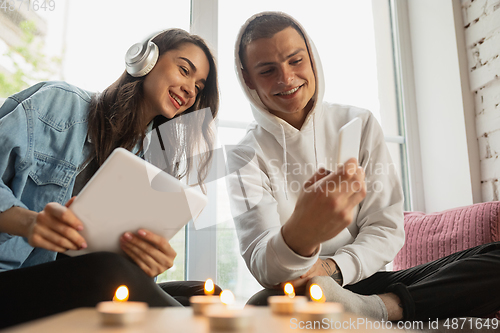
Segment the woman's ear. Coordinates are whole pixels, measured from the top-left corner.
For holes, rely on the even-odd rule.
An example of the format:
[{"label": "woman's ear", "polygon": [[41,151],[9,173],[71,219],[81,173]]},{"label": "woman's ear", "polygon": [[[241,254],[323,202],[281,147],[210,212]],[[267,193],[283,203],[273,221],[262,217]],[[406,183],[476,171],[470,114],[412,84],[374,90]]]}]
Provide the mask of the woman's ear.
[{"label": "woman's ear", "polygon": [[242,69],[242,72],[245,83],[248,87],[249,89],[254,90],[255,90],[255,86],[252,81],[249,74],[248,73],[245,69]]}]

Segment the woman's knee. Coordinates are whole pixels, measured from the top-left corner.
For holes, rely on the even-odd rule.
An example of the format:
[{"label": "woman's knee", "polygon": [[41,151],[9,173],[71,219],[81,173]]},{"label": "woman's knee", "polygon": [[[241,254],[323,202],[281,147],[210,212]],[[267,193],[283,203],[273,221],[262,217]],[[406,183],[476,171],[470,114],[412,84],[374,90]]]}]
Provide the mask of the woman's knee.
[{"label": "woman's knee", "polygon": [[130,260],[123,256],[115,253],[109,252],[95,252],[87,255],[89,261],[101,266],[114,267],[129,267],[134,264]]},{"label": "woman's knee", "polygon": [[84,271],[86,276],[92,275],[96,278],[105,279],[121,279],[130,276],[134,276],[134,277],[143,275],[146,277],[148,276],[134,263],[125,257],[116,253],[106,252],[96,252],[73,258],[71,259],[72,266],[75,271]]}]

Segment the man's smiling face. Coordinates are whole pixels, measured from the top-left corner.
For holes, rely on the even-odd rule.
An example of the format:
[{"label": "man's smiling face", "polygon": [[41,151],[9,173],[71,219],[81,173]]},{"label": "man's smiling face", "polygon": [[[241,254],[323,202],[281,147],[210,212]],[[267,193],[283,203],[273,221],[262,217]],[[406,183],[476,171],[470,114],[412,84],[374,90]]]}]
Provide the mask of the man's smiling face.
[{"label": "man's smiling face", "polygon": [[312,99],[315,93],[315,78],[306,44],[302,36],[291,26],[277,33],[271,38],[260,38],[249,43],[246,48],[246,58],[243,73],[247,86],[256,91],[262,102],[269,110],[273,114],[283,119],[296,127],[300,127],[312,106]]}]

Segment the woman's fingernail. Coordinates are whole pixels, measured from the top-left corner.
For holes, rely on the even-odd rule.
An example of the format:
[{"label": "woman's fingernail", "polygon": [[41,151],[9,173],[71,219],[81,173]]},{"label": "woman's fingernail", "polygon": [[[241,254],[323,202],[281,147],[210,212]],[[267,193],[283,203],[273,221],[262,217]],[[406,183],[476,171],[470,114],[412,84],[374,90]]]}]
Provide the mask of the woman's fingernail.
[{"label": "woman's fingernail", "polygon": [[80,248],[82,249],[86,249],[87,248],[87,244],[85,242],[81,244]]},{"label": "woman's fingernail", "polygon": [[83,230],[83,226],[82,225],[78,225],[76,228],[77,231],[82,231]]},{"label": "woman's fingernail", "polygon": [[146,236],[146,232],[144,230],[140,230],[139,229],[138,234],[142,236]]},{"label": "woman's fingernail", "polygon": [[127,231],[124,235],[124,237],[126,240],[130,240],[132,239],[132,235],[128,232]]}]

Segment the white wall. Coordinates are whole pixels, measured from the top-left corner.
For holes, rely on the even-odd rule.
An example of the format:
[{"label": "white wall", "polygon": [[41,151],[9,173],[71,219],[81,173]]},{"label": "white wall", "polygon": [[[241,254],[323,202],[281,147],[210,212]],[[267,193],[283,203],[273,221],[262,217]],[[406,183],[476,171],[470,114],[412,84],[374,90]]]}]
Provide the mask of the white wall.
[{"label": "white wall", "polygon": [[500,172],[500,77],[500,0],[462,0],[462,6],[466,46],[469,61],[468,68],[470,75],[470,86],[475,95],[475,112],[477,137],[479,141],[479,151],[481,167],[481,177],[482,197],[483,201],[499,200],[500,187],[498,180]]},{"label": "white wall", "polygon": [[460,13],[460,0],[408,0],[408,21],[410,32],[415,88],[415,100],[419,134],[425,210],[431,212],[470,204],[481,201],[480,171],[477,139],[475,131],[473,99],[468,83],[467,62],[463,45],[463,26]]}]

